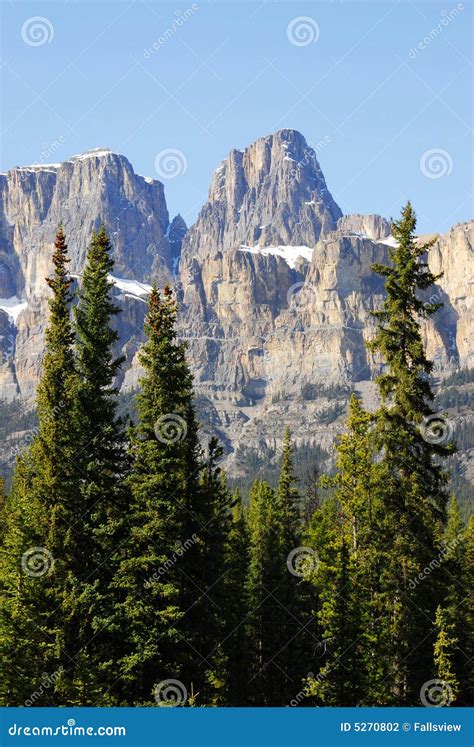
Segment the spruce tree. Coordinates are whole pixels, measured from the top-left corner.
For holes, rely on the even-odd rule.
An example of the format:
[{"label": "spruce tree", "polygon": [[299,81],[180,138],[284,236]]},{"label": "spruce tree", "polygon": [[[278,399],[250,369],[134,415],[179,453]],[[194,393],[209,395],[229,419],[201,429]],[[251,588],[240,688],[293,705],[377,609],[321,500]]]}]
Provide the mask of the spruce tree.
[{"label": "spruce tree", "polygon": [[249,659],[249,647],[246,633],[247,629],[248,604],[245,586],[249,561],[249,532],[240,494],[237,490],[233,497],[232,523],[228,536],[225,563],[225,627],[222,648],[225,653],[227,689],[225,695],[225,704],[229,706],[241,706],[248,705]]},{"label": "spruce tree", "polygon": [[273,692],[274,665],[271,660],[277,652],[273,645],[273,615],[275,603],[271,595],[276,589],[275,576],[279,576],[279,569],[275,561],[272,528],[274,517],[274,492],[265,482],[255,481],[250,492],[250,502],[248,514],[249,542],[249,564],[246,588],[249,610],[247,625],[247,634],[249,642],[249,675],[248,688],[250,705],[263,706],[276,705],[272,702]]},{"label": "spruce tree", "polygon": [[404,705],[417,703],[421,686],[427,680],[431,668],[433,637],[429,621],[434,621],[438,598],[439,574],[431,573],[420,585],[413,582],[439,552],[441,535],[446,513],[446,476],[439,461],[453,450],[438,434],[432,435],[430,429],[433,394],[428,380],[434,364],[426,358],[421,333],[421,321],[431,316],[442,304],[425,303],[420,296],[439,278],[429,271],[425,256],[434,242],[418,243],[415,236],[416,218],[411,204],[407,202],[399,221],[392,222],[392,233],[398,245],[390,250],[391,266],[373,265],[373,270],[385,278],[386,299],[381,310],[374,312],[378,322],[377,332],[369,347],[381,357],[387,369],[376,379],[381,401],[376,420],[376,442],[380,453],[381,487],[379,492],[384,504],[379,530],[379,548],[387,550],[387,565],[383,570],[387,606],[382,627],[387,644],[386,655],[386,694],[381,703]]},{"label": "spruce tree", "polygon": [[372,415],[364,411],[358,398],[354,393],[350,400],[347,432],[338,438],[337,448],[336,475],[322,478],[322,485],[334,491],[331,497],[315,514],[310,531],[310,536],[318,550],[321,561],[313,578],[320,607],[319,616],[321,641],[317,648],[313,670],[318,671],[318,662],[323,664],[310,691],[326,705],[354,706],[363,703],[376,703],[379,696],[379,684],[384,674],[376,663],[383,644],[380,637],[377,617],[385,603],[380,587],[380,576],[383,569],[383,556],[374,542],[378,529],[381,507],[377,496],[378,478],[371,436]]},{"label": "spruce tree", "polygon": [[226,705],[229,693],[230,679],[233,675],[229,667],[227,644],[229,591],[240,593],[235,589],[230,589],[227,574],[228,545],[232,524],[232,499],[227,486],[226,479],[219,464],[223,455],[223,450],[216,437],[212,437],[208,444],[200,476],[199,488],[201,495],[199,502],[199,520],[201,524],[201,563],[199,568],[194,569],[194,579],[199,588],[206,591],[199,603],[200,612],[199,625],[195,632],[206,662],[206,672],[207,686],[201,688],[201,697],[207,705]]},{"label": "spruce tree", "polygon": [[334,565],[326,570],[324,589],[321,599],[322,607],[320,612],[321,638],[320,660],[324,662],[316,678],[310,683],[309,694],[316,696],[327,706],[357,706],[365,693],[364,660],[361,656],[359,642],[363,634],[363,626],[360,611],[359,591],[356,584],[356,578],[350,558],[347,538],[342,534],[339,539]]},{"label": "spruce tree", "polygon": [[298,511],[299,497],[295,484],[290,431],[285,432],[280,478],[276,490],[272,491],[265,483],[256,482],[252,488],[249,515],[250,547],[250,560],[247,586],[249,609],[250,660],[252,668],[250,682],[250,699],[253,704],[278,706],[285,705],[300,691],[303,678],[307,673],[301,653],[305,651],[308,621],[303,613],[301,588],[306,571],[303,562],[314,560],[310,552],[300,546],[300,519]]},{"label": "spruce tree", "polygon": [[453,663],[454,655],[458,644],[458,640],[455,634],[455,626],[446,610],[439,606],[436,613],[436,622],[437,636],[434,648],[434,661],[436,678],[440,680],[443,684],[445,697],[448,702],[441,703],[444,705],[450,705],[452,701],[456,700],[459,692],[459,681],[457,678]]},{"label": "spruce tree", "polygon": [[[111,300],[112,284],[108,278],[113,269],[112,248],[103,226],[98,233],[93,235],[87,256],[77,303],[74,309],[76,365],[79,378],[78,401],[81,412],[81,465],[84,478],[80,482],[82,514],[80,520],[82,527],[81,535],[84,545],[80,550],[84,559],[83,572],[84,586],[81,597],[83,624],[76,645],[78,652],[77,659],[83,663],[82,705],[100,702],[113,672],[113,662],[120,649],[121,641],[116,639],[110,621],[113,616],[113,596],[109,590],[116,558],[116,548],[122,543],[127,510],[127,496],[123,483],[126,466],[125,441],[122,424],[117,415],[117,391],[114,381],[124,358],[114,358],[113,349],[118,340],[118,333],[111,326],[113,317],[121,310]],[[90,671],[94,672],[95,684],[91,682]]]},{"label": "spruce tree", "polygon": [[[71,280],[67,272],[67,247],[63,230],[59,226],[53,256],[54,274],[46,280],[53,294],[49,302],[49,319],[45,337],[46,344],[41,377],[37,392],[38,432],[29,449],[18,458],[6,511],[7,523],[4,543],[2,584],[6,600],[1,626],[4,653],[2,677],[5,703],[9,705],[22,705],[36,692],[34,705],[68,704],[65,688],[73,687],[75,642],[79,625],[75,611],[77,607],[78,576],[85,558],[77,552],[76,537],[81,528],[76,525],[80,497],[78,488],[82,475],[78,466],[78,435],[80,431],[77,398],[78,383],[72,348],[74,338],[69,313]],[[40,688],[45,673],[54,678],[52,686]]]},{"label": "spruce tree", "polygon": [[272,699],[274,704],[285,705],[299,692],[302,680],[307,673],[302,660],[308,644],[307,640],[308,632],[304,626],[308,621],[303,612],[303,588],[308,569],[305,564],[313,564],[314,557],[305,548],[301,550],[301,520],[299,512],[300,498],[296,485],[296,478],[293,462],[293,452],[290,429],[286,428],[283,441],[283,448],[279,480],[275,491],[273,532],[275,557],[278,561],[279,572],[275,579],[277,586],[272,593],[274,604],[273,620],[274,624],[273,637],[274,656],[273,662],[277,669],[273,669],[274,689]]},{"label": "spruce tree", "polygon": [[[175,325],[177,308],[170,289],[165,286],[162,297],[155,285],[150,294],[145,329],[147,340],[140,351],[140,360],[145,371],[137,399],[138,423],[131,435],[132,466],[128,483],[131,495],[128,516],[129,530],[123,547],[121,563],[113,584],[114,592],[119,597],[114,628],[121,631],[128,650],[119,662],[120,696],[122,704],[146,704],[160,702],[160,682],[177,678],[197,704],[207,703],[214,689],[213,681],[215,638],[221,612],[213,597],[218,579],[213,575],[220,558],[212,558],[211,538],[222,532],[227,520],[224,505],[230,501],[216,473],[217,452],[213,443],[205,474],[193,402],[193,381],[185,357],[185,345],[177,340]],[[219,516],[222,526],[216,524]]]},{"label": "spruce tree", "polygon": [[434,650],[436,676],[445,681],[452,687],[453,697],[458,705],[469,705],[468,685],[470,672],[470,637],[469,606],[472,601],[470,597],[470,578],[467,573],[468,540],[465,526],[460,514],[457,501],[453,496],[448,508],[448,520],[445,533],[442,560],[442,567],[446,592],[443,604],[438,607],[436,615],[436,623],[437,637]]},{"label": "spruce tree", "polygon": [[463,702],[470,706],[474,705],[474,667],[471,665],[474,660],[474,593],[472,590],[472,578],[474,578],[474,515],[470,515],[466,529],[466,551],[464,559],[464,563],[463,578],[467,579],[470,584],[466,602],[466,627],[465,634],[463,638],[464,650],[468,667],[467,676],[462,684],[462,688],[461,695]]}]

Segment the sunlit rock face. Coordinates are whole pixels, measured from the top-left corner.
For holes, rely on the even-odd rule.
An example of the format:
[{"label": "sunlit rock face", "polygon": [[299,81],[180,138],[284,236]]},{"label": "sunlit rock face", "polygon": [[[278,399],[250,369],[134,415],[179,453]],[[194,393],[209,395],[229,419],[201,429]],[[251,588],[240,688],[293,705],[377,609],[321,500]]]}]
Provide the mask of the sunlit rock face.
[{"label": "sunlit rock face", "polygon": [[[327,186],[315,154],[300,133],[285,129],[230,154],[214,173],[206,203],[189,231],[180,215],[170,221],[162,183],[136,174],[126,158],[101,148],[72,158],[64,163],[16,168],[0,177],[0,393],[3,398],[21,397],[31,403],[38,379],[44,346],[48,291],[43,278],[51,271],[51,256],[56,226],[63,222],[71,258],[70,270],[79,284],[90,235],[104,222],[114,247],[114,293],[123,309],[116,323],[121,337],[117,348],[127,356],[118,384],[125,389],[136,387],[140,374],[137,351],[141,342],[147,295],[152,282],[174,284],[179,302],[179,333],[188,343],[188,358],[195,377],[197,401],[205,432],[218,433],[228,453],[227,469],[239,474],[238,451],[248,448],[263,453],[279,444],[285,424],[291,426],[296,443],[316,443],[329,450],[342,418],[329,419],[328,386],[350,384],[367,393],[380,366],[364,346],[374,331],[373,311],[383,302],[383,281],[371,271],[372,263],[388,262],[394,242],[388,221],[378,215],[342,215]],[[422,326],[429,357],[434,359],[436,375],[441,377],[460,366],[473,366],[473,262],[474,222],[458,225],[437,240],[428,257],[433,273],[444,273],[426,300],[445,302],[444,309]]]}]

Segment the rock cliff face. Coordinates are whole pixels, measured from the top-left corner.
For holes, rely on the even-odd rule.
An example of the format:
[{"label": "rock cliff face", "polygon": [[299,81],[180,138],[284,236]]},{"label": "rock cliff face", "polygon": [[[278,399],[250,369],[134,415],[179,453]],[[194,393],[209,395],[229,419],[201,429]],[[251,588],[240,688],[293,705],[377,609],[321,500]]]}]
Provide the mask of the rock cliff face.
[{"label": "rock cliff face", "polygon": [[[178,220],[170,224],[163,187],[160,182],[136,175],[127,159],[105,149],[99,149],[71,158],[65,163],[17,168],[0,176],[0,297],[5,301],[17,298],[18,304],[0,303],[0,329],[3,357],[0,379],[2,397],[22,396],[31,397],[36,383],[43,347],[47,291],[44,280],[50,269],[50,259],[56,228],[61,221],[67,236],[71,259],[70,269],[73,274],[80,275],[91,234],[103,223],[108,227],[114,246],[116,276],[149,282],[154,276],[161,282],[172,277],[172,261],[179,249],[181,225]],[[172,226],[174,239],[169,236]]]},{"label": "rock cliff face", "polygon": [[[150,280],[174,282],[180,306],[180,335],[187,340],[204,430],[218,432],[229,454],[227,467],[234,475],[242,471],[241,454],[248,449],[263,454],[280,442],[284,424],[290,425],[297,443],[313,443],[329,450],[342,413],[328,386],[354,386],[364,393],[372,391],[370,382],[379,365],[367,352],[364,343],[375,327],[370,312],[383,301],[383,282],[369,269],[372,262],[387,262],[392,242],[389,223],[381,216],[342,215],[328,190],[315,155],[298,132],[285,130],[261,139],[242,152],[234,150],[213,175],[208,200],[189,232],[179,215],[170,223],[162,183],[136,175],[126,158],[104,150],[89,152],[58,165],[19,168],[0,176],[0,342],[3,358],[0,377],[3,398],[19,396],[31,400],[40,368],[46,318],[45,275],[49,272],[52,243],[57,224],[62,220],[71,252],[71,271],[80,277],[90,233],[103,222],[109,228],[115,251],[116,292],[124,308],[119,323],[120,347],[128,359],[119,383],[126,389],[136,386],[140,371],[136,361]],[[428,259],[434,273],[444,272],[429,298],[446,303],[443,311],[424,326],[425,341],[440,378],[457,367],[473,367],[473,280],[474,226],[473,222],[457,226],[439,238]]]},{"label": "rock cliff face", "polygon": [[184,242],[183,253],[184,257],[204,256],[215,251],[233,249],[243,245],[251,247],[258,246],[301,245],[313,247],[320,235],[334,229],[342,213],[330,194],[313,149],[309,147],[301,134],[293,130],[284,130],[256,141],[244,151],[234,150],[213,174],[208,201],[202,209],[196,223],[190,230]]}]

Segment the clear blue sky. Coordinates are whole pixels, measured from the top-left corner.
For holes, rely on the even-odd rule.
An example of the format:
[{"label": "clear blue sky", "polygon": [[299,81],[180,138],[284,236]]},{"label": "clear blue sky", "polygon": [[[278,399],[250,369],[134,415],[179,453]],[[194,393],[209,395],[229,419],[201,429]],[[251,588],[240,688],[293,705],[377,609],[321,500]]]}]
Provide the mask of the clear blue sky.
[{"label": "clear blue sky", "polygon": [[[318,156],[329,187],[344,212],[377,212],[390,217],[409,196],[418,210],[420,231],[444,231],[455,223],[472,217],[472,4],[465,2],[356,2],[336,0],[322,2],[218,1],[178,2],[86,2],[79,0],[28,2],[3,0],[2,76],[3,80],[1,124],[2,170],[43,160],[60,161],[92,147],[107,146],[127,156],[137,172],[157,178],[154,158],[164,149],[178,149],[186,156],[187,172],[164,181],[170,214],[180,211],[190,224],[207,196],[211,172],[233,147],[242,148],[260,136],[285,127],[299,129],[312,144],[320,143]],[[288,24],[302,16],[308,17],[310,43],[296,23],[292,44],[288,37]],[[144,54],[169,28],[172,32],[153,54]],[[39,35],[26,23],[33,16],[41,16]],[[173,30],[173,22],[189,8],[188,18]],[[46,159],[41,154],[55,143],[56,152]],[[426,37],[425,48],[409,53]]]}]

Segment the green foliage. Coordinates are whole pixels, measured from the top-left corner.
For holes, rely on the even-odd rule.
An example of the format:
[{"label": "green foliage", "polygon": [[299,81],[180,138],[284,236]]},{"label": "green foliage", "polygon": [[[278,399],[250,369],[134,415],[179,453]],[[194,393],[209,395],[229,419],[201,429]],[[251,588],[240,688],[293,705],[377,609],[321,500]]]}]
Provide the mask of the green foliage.
[{"label": "green foliage", "polygon": [[78,450],[80,427],[80,417],[77,405],[78,378],[74,366],[73,345],[74,337],[69,317],[70,289],[71,281],[67,274],[67,247],[61,226],[57,233],[53,258],[54,273],[46,280],[53,293],[48,305],[50,312],[42,374],[37,393],[38,431],[29,449],[18,459],[12,490],[6,505],[6,526],[1,581],[6,601],[0,628],[5,654],[1,679],[4,687],[3,700],[5,704],[25,703],[44,673],[59,674],[54,689],[44,693],[36,704],[69,703],[73,698],[75,674],[81,663],[70,658],[83,621],[77,613],[84,556],[77,539],[80,535],[81,499],[79,488]]},{"label": "green foliage", "polygon": [[469,537],[464,523],[461,517],[457,501],[454,497],[449,504],[447,527],[444,534],[442,564],[444,585],[446,590],[443,605],[437,608],[436,617],[437,638],[434,647],[435,675],[451,687],[453,700],[457,705],[470,705],[470,691],[469,682],[471,666],[472,646],[472,578],[469,574]]},{"label": "green foliage", "polygon": [[215,645],[223,626],[219,603],[222,593],[221,575],[224,561],[225,539],[230,519],[230,498],[217,464],[221,452],[214,441],[210,443],[206,462],[202,457],[198,442],[193,400],[192,378],[185,359],[185,346],[177,341],[175,328],[176,306],[169,288],[164,289],[162,298],[155,286],[150,295],[145,328],[147,340],[141,350],[140,359],[145,371],[137,399],[138,422],[131,435],[132,468],[128,481],[131,497],[127,520],[129,526],[114,584],[115,592],[121,601],[117,608],[115,624],[126,644],[126,652],[119,663],[123,704],[152,704],[154,688],[161,680],[180,679],[189,692],[193,687],[200,697],[210,702],[222,685],[218,673],[223,665]]},{"label": "green foliage", "polygon": [[416,702],[423,680],[423,673],[429,671],[432,654],[433,639],[425,621],[434,619],[439,596],[437,573],[432,573],[419,585],[409,584],[439,552],[441,534],[446,514],[446,476],[439,462],[453,452],[453,447],[439,439],[425,438],[424,423],[432,414],[433,393],[428,379],[434,365],[426,358],[421,335],[421,320],[430,317],[441,305],[421,302],[417,294],[429,288],[437,279],[429,270],[425,257],[435,240],[424,244],[417,243],[415,236],[416,219],[411,204],[407,203],[400,220],[393,223],[392,232],[398,246],[390,250],[391,266],[374,265],[373,270],[385,278],[386,297],[382,310],[374,312],[378,322],[378,330],[369,348],[381,356],[386,365],[385,370],[376,380],[382,402],[376,416],[375,444],[380,453],[380,493],[384,509],[380,516],[379,538],[381,551],[385,552],[384,583],[387,607],[380,621],[386,640],[391,642],[387,650],[387,703],[410,704]]},{"label": "green foliage", "polygon": [[[373,267],[386,281],[386,301],[376,315],[379,327],[370,347],[384,366],[377,382],[382,403],[375,413],[367,413],[355,393],[350,398],[346,431],[337,438],[334,458],[309,441],[294,448],[286,429],[279,468],[275,470],[276,449],[257,453],[242,447],[236,457],[247,473],[241,484],[251,487],[248,503],[238,491],[232,496],[221,466],[223,451],[216,438],[200,447],[192,376],[186,360],[186,346],[176,338],[176,304],[169,288],[151,290],[140,359],[144,372],[136,394],[119,395],[114,384],[122,360],[114,355],[118,340],[113,321],[118,311],[111,297],[112,248],[104,227],[92,239],[72,321],[66,241],[60,227],[56,238],[43,370],[37,396],[37,423],[15,403],[0,406],[10,423],[2,426],[5,439],[14,430],[31,430],[31,444],[22,443],[9,497],[0,479],[1,592],[4,599],[0,620],[0,696],[2,705],[162,705],[167,681],[178,680],[189,706],[380,705],[419,705],[421,685],[434,677],[442,680],[455,705],[470,705],[474,699],[472,674],[474,609],[470,585],[474,572],[474,522],[463,523],[467,503],[448,499],[446,464],[462,497],[466,486],[464,464],[444,438],[428,437],[426,425],[433,413],[432,368],[422,345],[421,322],[439,307],[418,300],[435,280],[424,258],[432,243],[417,245],[414,214],[409,202],[391,229],[397,241],[389,265]],[[438,392],[437,405],[460,411],[468,405],[470,373],[456,372]],[[328,423],[341,414],[351,390],[336,384],[325,388],[307,383],[302,398],[327,397],[332,400],[319,417]],[[454,431],[463,449],[469,448],[469,425]],[[124,422],[129,414],[133,423],[125,433]],[[45,672],[51,684],[42,687]]]},{"label": "green foliage", "polygon": [[[125,439],[121,422],[117,416],[117,390],[113,383],[124,358],[114,358],[113,348],[118,340],[118,335],[111,325],[111,320],[120,310],[111,300],[112,285],[107,278],[113,269],[112,250],[105,228],[103,227],[92,238],[74,312],[76,370],[79,378],[78,393],[78,405],[81,415],[81,477],[80,486],[82,510],[81,527],[77,549],[83,559],[83,585],[80,598],[82,624],[81,635],[75,642],[75,656],[86,657],[86,665],[96,676],[96,698],[100,703],[102,692],[107,691],[116,658],[121,650],[122,642],[109,626],[113,613],[113,598],[109,592],[116,561],[116,549],[123,541],[128,499],[123,482],[128,462]],[[85,702],[90,702],[90,692]]]}]

